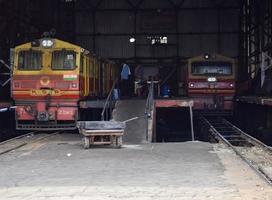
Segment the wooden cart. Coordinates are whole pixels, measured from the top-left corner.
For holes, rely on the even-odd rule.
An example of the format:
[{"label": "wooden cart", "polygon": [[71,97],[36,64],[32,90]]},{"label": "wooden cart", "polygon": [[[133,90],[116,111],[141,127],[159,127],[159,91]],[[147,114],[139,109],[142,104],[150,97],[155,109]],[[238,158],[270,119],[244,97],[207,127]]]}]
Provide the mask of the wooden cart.
[{"label": "wooden cart", "polygon": [[84,136],[83,139],[83,145],[85,149],[87,149],[95,145],[111,145],[116,148],[120,148],[122,145],[122,137],[124,133],[125,125],[126,124],[122,122],[110,121],[85,121],[81,122],[78,122],[78,128],[80,133]]}]

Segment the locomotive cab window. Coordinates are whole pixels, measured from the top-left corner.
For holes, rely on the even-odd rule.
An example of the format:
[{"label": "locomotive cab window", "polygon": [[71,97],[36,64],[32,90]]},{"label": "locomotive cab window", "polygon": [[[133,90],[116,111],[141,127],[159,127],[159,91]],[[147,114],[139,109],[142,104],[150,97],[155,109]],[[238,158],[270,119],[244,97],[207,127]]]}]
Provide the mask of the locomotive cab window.
[{"label": "locomotive cab window", "polygon": [[227,62],[196,62],[192,63],[191,73],[194,75],[220,75],[224,76],[228,75],[232,75],[232,64]]},{"label": "locomotive cab window", "polygon": [[52,69],[57,70],[71,70],[75,69],[76,65],[76,53],[73,51],[67,51],[63,50],[61,51],[54,51],[52,54]]},{"label": "locomotive cab window", "polygon": [[29,50],[25,51],[21,51],[19,52],[18,61],[18,69],[21,70],[40,70],[42,67],[42,52],[38,51]]}]

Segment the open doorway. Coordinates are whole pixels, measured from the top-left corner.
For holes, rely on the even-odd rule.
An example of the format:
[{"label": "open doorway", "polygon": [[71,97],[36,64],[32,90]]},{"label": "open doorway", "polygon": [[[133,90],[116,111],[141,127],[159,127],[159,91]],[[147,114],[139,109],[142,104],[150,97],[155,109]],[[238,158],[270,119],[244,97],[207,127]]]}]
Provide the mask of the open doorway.
[{"label": "open doorway", "polygon": [[190,118],[190,113],[189,108],[157,108],[156,113],[156,141],[154,142],[178,142],[191,141],[192,139],[191,131]]}]

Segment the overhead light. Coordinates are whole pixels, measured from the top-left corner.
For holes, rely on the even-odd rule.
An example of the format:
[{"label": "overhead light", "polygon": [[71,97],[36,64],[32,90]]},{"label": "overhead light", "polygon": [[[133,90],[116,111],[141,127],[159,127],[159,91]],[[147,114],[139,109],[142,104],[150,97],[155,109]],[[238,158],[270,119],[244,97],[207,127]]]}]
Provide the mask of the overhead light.
[{"label": "overhead light", "polygon": [[44,39],[44,41],[43,39],[41,43],[43,47],[48,47],[46,48],[51,47],[52,47],[54,43],[52,40],[48,39]]},{"label": "overhead light", "polygon": [[160,43],[163,44],[167,44],[167,37],[165,36],[160,38]]},{"label": "overhead light", "polygon": [[132,37],[129,39],[130,43],[134,43],[136,39],[133,37]]},{"label": "overhead light", "polygon": [[205,54],[204,57],[204,59],[209,59],[210,57],[210,55],[209,54]]},{"label": "overhead light", "polygon": [[216,82],[217,81],[216,77],[208,77],[207,81],[210,82]]}]

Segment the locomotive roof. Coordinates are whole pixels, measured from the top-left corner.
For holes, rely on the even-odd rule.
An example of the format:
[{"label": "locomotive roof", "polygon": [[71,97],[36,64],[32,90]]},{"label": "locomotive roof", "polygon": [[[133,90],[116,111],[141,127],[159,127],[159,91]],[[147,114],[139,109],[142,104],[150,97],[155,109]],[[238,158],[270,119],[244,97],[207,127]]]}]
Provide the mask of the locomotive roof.
[{"label": "locomotive roof", "polygon": [[230,57],[219,54],[208,54],[211,57],[208,59],[204,59],[204,56],[207,55],[207,54],[203,54],[201,55],[189,58],[188,61],[201,61],[199,60],[212,61],[217,60],[218,62],[218,60],[234,62],[235,60],[235,59]]},{"label": "locomotive roof", "polygon": [[37,41],[41,42],[43,40],[53,40],[54,42],[54,48],[61,48],[65,47],[70,48],[82,49],[83,48],[79,46],[62,40],[60,40],[56,38],[39,38],[41,39],[33,40],[33,41],[22,44],[15,47],[16,49],[19,48],[33,48],[33,49],[37,48],[41,48],[40,46],[38,47],[32,46],[33,42],[37,42]]},{"label": "locomotive roof", "polygon": [[[43,40],[51,40],[54,42],[54,46],[53,49],[66,49],[64,48],[71,49],[75,49],[78,51],[80,51],[90,55],[93,57],[97,57],[96,58],[105,62],[111,63],[115,63],[114,62],[109,60],[105,58],[100,57],[95,54],[94,54],[83,48],[78,45],[55,38],[42,38],[34,40],[33,41],[22,44],[15,47],[15,49],[39,49],[37,50],[46,49],[52,49],[50,48],[42,47],[41,44]],[[40,44],[38,46],[34,46],[33,43],[37,42]]]}]

